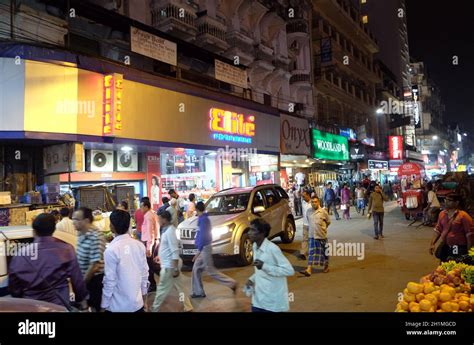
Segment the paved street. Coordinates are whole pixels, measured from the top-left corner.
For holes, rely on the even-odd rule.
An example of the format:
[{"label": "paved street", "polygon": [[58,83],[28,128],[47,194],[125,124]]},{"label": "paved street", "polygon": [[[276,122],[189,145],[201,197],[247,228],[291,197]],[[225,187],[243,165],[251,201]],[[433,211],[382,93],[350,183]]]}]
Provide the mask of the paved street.
[{"label": "paved street", "polygon": [[[407,282],[419,280],[421,276],[433,270],[438,262],[427,253],[433,228],[423,227],[409,227],[395,201],[386,205],[384,239],[377,241],[373,239],[372,221],[357,214],[352,207],[353,217],[350,221],[334,221],[329,228],[329,242],[354,243],[364,244],[364,260],[358,260],[356,256],[348,257],[334,256],[330,258],[330,272],[326,274],[317,272],[310,278],[303,277],[298,274],[288,279],[290,298],[294,299],[290,304],[291,311],[300,312],[320,311],[325,312],[390,312],[394,310],[397,300],[397,294],[403,290]],[[206,299],[192,300],[196,312],[250,311],[250,299],[243,294],[241,288],[235,297],[230,290],[205,276]],[[301,241],[302,220],[297,220],[297,236],[294,242],[288,245],[280,244],[279,239],[275,240],[298,272],[306,265],[296,258]],[[253,271],[252,267],[233,267],[233,263],[219,258],[216,262],[217,267],[243,285]],[[180,311],[177,294],[173,293],[167,299],[160,311]],[[191,275],[190,268],[184,267],[185,287],[191,288]],[[150,300],[155,296],[149,295]]]}]

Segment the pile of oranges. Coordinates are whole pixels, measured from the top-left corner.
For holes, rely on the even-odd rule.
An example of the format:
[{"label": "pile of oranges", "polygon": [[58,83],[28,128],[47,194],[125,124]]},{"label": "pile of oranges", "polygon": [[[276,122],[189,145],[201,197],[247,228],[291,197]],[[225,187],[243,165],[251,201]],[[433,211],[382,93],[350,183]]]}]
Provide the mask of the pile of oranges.
[{"label": "pile of oranges", "polygon": [[[474,312],[474,294],[471,296],[471,288],[470,284],[465,283],[460,270],[453,270],[448,273],[444,272],[438,268],[435,275],[431,274],[426,276],[421,279],[420,283],[409,282],[400,297],[395,312]],[[450,277],[447,279],[439,279],[443,276]]]}]

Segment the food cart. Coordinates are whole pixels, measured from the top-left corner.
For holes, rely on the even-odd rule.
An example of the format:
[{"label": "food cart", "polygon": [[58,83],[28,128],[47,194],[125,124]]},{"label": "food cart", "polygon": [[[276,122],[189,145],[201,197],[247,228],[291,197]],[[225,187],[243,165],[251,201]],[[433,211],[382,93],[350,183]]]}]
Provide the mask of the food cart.
[{"label": "food cart", "polygon": [[422,185],[421,181],[424,176],[424,170],[422,166],[416,163],[410,162],[401,165],[398,170],[398,176],[401,182],[402,189],[401,198],[398,199],[399,204],[403,213],[405,214],[405,218],[413,221],[408,225],[410,226],[418,220],[422,218],[424,205]]}]

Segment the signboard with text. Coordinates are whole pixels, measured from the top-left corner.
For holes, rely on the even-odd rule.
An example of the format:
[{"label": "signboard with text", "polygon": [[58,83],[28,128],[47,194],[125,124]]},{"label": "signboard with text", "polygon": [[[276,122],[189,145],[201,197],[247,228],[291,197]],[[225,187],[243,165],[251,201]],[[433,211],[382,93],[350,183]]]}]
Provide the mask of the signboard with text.
[{"label": "signboard with text", "polygon": [[131,37],[131,51],[174,66],[177,66],[177,47],[176,43],[167,40],[134,27],[130,27]]},{"label": "signboard with text", "polygon": [[234,85],[241,87],[245,89],[248,88],[247,81],[247,72],[244,70],[234,66],[230,65],[219,60],[215,59],[215,79]]},{"label": "signboard with text", "polygon": [[368,165],[369,169],[374,170],[388,170],[388,161],[369,160],[368,163]]},{"label": "signboard with text", "polygon": [[364,161],[366,157],[366,149],[364,145],[360,144],[350,144],[350,159],[353,161]]},{"label": "signboard with text", "polygon": [[349,141],[355,141],[357,140],[357,136],[356,133],[353,129],[349,128],[341,128],[340,131],[340,135],[341,135],[349,139]]},{"label": "signboard with text", "polygon": [[392,160],[402,160],[403,158],[403,140],[402,136],[389,136],[389,158]]},{"label": "signboard with text", "polygon": [[309,127],[307,120],[293,117],[281,114],[280,117],[280,150],[282,154],[300,154],[309,156],[311,149]]},{"label": "signboard with text", "polygon": [[313,156],[314,158],[331,160],[338,161],[345,161],[349,160],[349,153],[348,142],[347,138],[342,136],[324,132],[320,131],[316,129],[312,129],[312,136]]}]

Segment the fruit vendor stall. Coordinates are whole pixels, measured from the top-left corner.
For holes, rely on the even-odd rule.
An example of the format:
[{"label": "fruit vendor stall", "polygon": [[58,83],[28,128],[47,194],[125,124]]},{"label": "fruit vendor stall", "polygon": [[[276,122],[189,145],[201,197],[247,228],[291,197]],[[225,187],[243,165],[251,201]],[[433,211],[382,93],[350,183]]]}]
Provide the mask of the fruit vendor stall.
[{"label": "fruit vendor stall", "polygon": [[399,301],[396,307],[396,312],[474,312],[474,264],[474,248],[472,248],[469,253],[462,262],[451,261],[443,263],[431,273],[421,278],[419,282],[409,282],[403,292],[399,297]]}]

